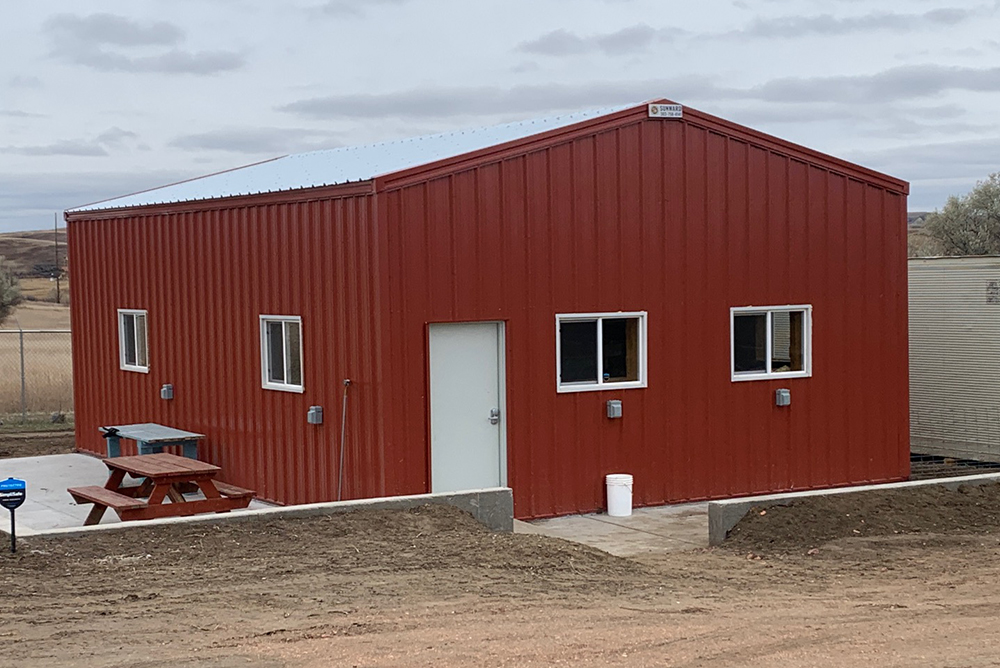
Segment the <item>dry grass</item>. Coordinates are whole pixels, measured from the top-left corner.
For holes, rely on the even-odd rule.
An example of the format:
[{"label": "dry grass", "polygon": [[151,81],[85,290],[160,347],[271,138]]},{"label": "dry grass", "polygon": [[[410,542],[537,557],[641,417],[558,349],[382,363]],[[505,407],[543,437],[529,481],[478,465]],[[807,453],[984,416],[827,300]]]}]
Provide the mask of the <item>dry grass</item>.
[{"label": "dry grass", "polygon": [[13,314],[0,326],[0,330],[35,329],[53,329],[70,330],[70,311],[68,306],[36,302],[25,302],[16,308]]},{"label": "dry grass", "polygon": [[[50,414],[56,412],[71,412],[73,407],[71,341],[69,334],[29,334],[24,334],[24,361],[27,411],[33,413]],[[0,330],[0,414],[21,414],[21,359],[18,333]]]},{"label": "dry grass", "polygon": [[[56,302],[56,284],[54,279],[34,277],[25,277],[19,279],[22,294],[25,300],[29,302]],[[69,295],[68,279],[64,278],[60,281],[60,299],[62,304],[68,303]]]},{"label": "dry grass", "polygon": [[[24,299],[30,301],[56,302],[55,282],[48,278],[48,273],[57,261],[57,251],[54,240],[53,230],[43,230],[6,233],[0,234],[0,256],[5,257],[8,264],[19,278]],[[64,227],[59,230],[58,264],[65,272],[67,258],[66,253],[66,231]],[[61,282],[60,300],[67,302],[69,298],[68,281],[65,276]]]}]

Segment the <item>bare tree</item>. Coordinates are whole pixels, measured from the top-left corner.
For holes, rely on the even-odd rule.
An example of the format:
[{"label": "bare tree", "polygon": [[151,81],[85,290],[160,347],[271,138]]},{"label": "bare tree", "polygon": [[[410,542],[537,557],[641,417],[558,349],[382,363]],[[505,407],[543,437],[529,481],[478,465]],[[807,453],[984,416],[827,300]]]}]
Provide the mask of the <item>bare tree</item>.
[{"label": "bare tree", "polygon": [[908,257],[926,257],[943,255],[942,244],[937,238],[928,234],[923,228],[909,230],[907,237],[907,243]]},{"label": "bare tree", "polygon": [[922,229],[923,233],[935,241],[940,253],[946,255],[987,255],[1000,254],[1000,171],[981,181],[966,195],[949,197],[943,209],[928,215]]},{"label": "bare tree", "polygon": [[20,304],[22,300],[22,295],[18,279],[4,257],[0,255],[0,324],[2,324],[11,314],[16,306]]}]

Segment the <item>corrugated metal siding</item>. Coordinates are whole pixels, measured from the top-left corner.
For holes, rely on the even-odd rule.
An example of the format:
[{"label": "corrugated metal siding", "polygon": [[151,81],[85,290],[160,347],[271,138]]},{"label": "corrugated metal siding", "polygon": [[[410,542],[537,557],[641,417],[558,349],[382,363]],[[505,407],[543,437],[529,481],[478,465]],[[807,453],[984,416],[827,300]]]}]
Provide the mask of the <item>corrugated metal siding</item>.
[{"label": "corrugated metal siding", "polygon": [[[226,480],[255,488],[263,498],[295,503],[329,500],[335,496],[343,378],[351,378],[344,487],[346,498],[421,491],[402,470],[385,466],[381,395],[376,390],[382,336],[379,281],[381,270],[373,196],[287,204],[268,204],[195,213],[166,213],[105,220],[74,220],[69,223],[71,278],[78,287],[73,312],[77,444],[99,454],[105,449],[97,427],[106,424],[154,421],[208,434],[199,451],[200,457],[222,466]],[[305,393],[300,394],[261,389],[259,315],[302,315]],[[148,309],[150,374],[118,370],[116,308]],[[310,404],[325,408],[325,425],[315,427],[305,422]],[[158,390],[164,382],[175,385],[175,400],[161,401]]]},{"label": "corrugated metal siding", "polygon": [[[502,319],[507,322],[507,413],[509,476],[519,518],[588,511],[603,507],[603,474],[619,471],[636,473],[635,502],[648,504],[906,478],[908,471],[905,197],[690,122],[645,120],[380,194],[390,234],[387,270],[392,348],[387,361],[387,403],[397,412],[388,423],[392,442],[427,443],[425,349],[428,322]],[[613,311],[648,310],[648,389],[556,394],[554,313]],[[794,303],[814,305],[813,378],[731,383],[729,366],[729,307]],[[624,420],[606,420],[603,405],[610,397],[624,400]],[[791,410],[773,407],[773,393],[779,386],[792,388]]]},{"label": "corrugated metal siding", "polygon": [[917,452],[1000,462],[1000,257],[968,258],[913,259],[909,261],[911,432],[913,449]]}]

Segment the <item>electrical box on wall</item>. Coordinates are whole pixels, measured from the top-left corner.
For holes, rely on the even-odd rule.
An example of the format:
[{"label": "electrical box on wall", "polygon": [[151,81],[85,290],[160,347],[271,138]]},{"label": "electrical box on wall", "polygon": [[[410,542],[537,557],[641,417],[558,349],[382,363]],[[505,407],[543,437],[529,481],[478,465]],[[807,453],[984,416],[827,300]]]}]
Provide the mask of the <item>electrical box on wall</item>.
[{"label": "electrical box on wall", "polygon": [[160,394],[162,400],[172,400],[174,397],[174,390],[172,384],[165,384],[161,387]]},{"label": "electrical box on wall", "polygon": [[622,418],[622,404],[621,400],[607,400],[607,417],[610,419]]},{"label": "electrical box on wall", "polygon": [[320,406],[312,406],[308,409],[307,416],[307,420],[308,424],[323,424],[323,408]]},{"label": "electrical box on wall", "polygon": [[775,397],[775,405],[780,407],[789,406],[791,402],[790,391],[789,389],[777,389]]}]

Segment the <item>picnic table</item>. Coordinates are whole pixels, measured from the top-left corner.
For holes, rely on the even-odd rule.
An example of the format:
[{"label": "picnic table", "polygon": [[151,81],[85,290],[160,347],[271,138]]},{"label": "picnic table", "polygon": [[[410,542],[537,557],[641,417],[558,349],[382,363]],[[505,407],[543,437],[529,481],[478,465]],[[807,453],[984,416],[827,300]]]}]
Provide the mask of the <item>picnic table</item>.
[{"label": "picnic table", "polygon": [[[248,506],[256,492],[213,480],[222,469],[212,464],[167,453],[158,453],[123,457],[112,457],[102,460],[109,470],[109,478],[104,487],[96,486],[69,488],[68,492],[78,504],[95,504],[83,524],[90,525],[99,523],[107,508],[114,509],[122,521],[158,518],[172,516],[185,516],[210,512],[223,512]],[[201,491],[205,498],[187,500],[181,491],[184,486],[192,483]],[[144,480],[138,485],[123,486],[126,475]]]},{"label": "picnic table", "polygon": [[177,445],[181,446],[184,457],[197,459],[197,441],[206,437],[204,434],[190,432],[154,423],[137,423],[139,424],[120,425],[99,427],[107,441],[107,457],[117,457],[121,455],[120,439],[124,438],[134,440],[137,444],[138,454],[149,454],[161,452],[165,446]]}]

